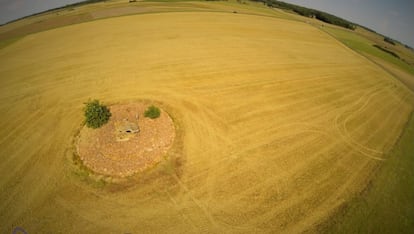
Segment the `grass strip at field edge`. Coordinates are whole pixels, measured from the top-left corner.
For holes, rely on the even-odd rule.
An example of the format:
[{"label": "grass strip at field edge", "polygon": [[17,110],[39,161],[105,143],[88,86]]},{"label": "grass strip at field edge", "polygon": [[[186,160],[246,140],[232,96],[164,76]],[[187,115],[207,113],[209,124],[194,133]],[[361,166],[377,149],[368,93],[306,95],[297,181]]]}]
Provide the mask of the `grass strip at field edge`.
[{"label": "grass strip at field edge", "polygon": [[388,154],[387,160],[382,163],[374,174],[372,180],[365,189],[342,207],[329,219],[318,227],[318,232],[327,233],[410,233],[414,228],[414,170],[414,146],[413,142],[414,136],[414,114],[412,112],[400,138],[394,147]]},{"label": "grass strip at field edge", "polygon": [[[329,27],[325,27],[320,29],[327,33],[336,39],[349,48],[357,52],[365,57],[364,53],[374,56],[398,67],[402,70],[414,76],[414,69],[413,67],[392,55],[374,46],[375,42],[369,40],[351,32],[346,31],[346,30]],[[372,60],[368,58],[370,61]]]}]

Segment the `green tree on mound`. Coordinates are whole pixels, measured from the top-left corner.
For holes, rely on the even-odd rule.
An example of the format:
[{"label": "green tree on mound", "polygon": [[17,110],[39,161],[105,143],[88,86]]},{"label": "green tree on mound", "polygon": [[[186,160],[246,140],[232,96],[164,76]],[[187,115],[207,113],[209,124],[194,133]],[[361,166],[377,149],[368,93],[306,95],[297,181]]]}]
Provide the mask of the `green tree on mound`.
[{"label": "green tree on mound", "polygon": [[156,107],[153,105],[151,105],[151,106],[147,108],[148,109],[144,112],[144,116],[152,119],[158,118],[160,115],[160,109]]},{"label": "green tree on mound", "polygon": [[101,105],[98,100],[93,100],[86,103],[85,102],[84,112],[86,125],[87,127],[96,129],[102,126],[108,122],[110,117],[111,117],[111,114],[109,110],[105,105]]}]

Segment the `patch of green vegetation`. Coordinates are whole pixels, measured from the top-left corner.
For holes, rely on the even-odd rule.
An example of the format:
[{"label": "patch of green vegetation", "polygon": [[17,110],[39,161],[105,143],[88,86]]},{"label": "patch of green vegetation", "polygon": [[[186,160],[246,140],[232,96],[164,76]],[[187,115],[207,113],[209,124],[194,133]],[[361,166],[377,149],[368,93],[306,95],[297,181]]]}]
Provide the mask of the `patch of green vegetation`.
[{"label": "patch of green vegetation", "polygon": [[382,50],[380,50],[373,46],[373,42],[354,33],[353,32],[331,27],[325,27],[321,30],[323,30],[331,35],[343,43],[348,47],[362,54],[362,55],[366,54],[371,55],[384,60],[395,65],[405,71],[409,73],[414,75],[414,69],[413,67],[390,54]]},{"label": "patch of green vegetation", "polygon": [[94,175],[85,170],[76,170],[78,171],[73,171],[72,174],[75,177],[79,180],[95,188],[100,189],[104,188],[104,187],[110,183],[111,182],[107,182],[104,178],[95,179],[90,175]]},{"label": "patch of green vegetation", "polygon": [[382,47],[378,45],[372,45],[375,47],[393,56],[399,59],[401,58],[395,53]]},{"label": "patch of green vegetation", "polygon": [[88,101],[85,105],[84,111],[86,126],[90,128],[98,128],[102,126],[108,122],[111,115],[110,111],[109,110],[105,105],[101,105],[98,100],[94,100],[92,101]]},{"label": "patch of green vegetation", "polygon": [[412,114],[401,137],[386,159],[380,167],[371,183],[369,188],[360,196],[356,197],[339,213],[329,220],[329,224],[322,228],[324,233],[411,233],[414,229],[414,135],[414,115]]},{"label": "patch of green vegetation", "polygon": [[109,183],[103,179],[98,179],[100,180],[94,181],[96,182],[92,184],[97,188],[103,188]]},{"label": "patch of green vegetation", "polygon": [[73,171],[72,174],[73,175],[80,179],[82,181],[87,181],[89,176],[89,175],[88,171],[84,170],[79,170],[77,171]]},{"label": "patch of green vegetation", "polygon": [[20,37],[16,37],[0,41],[0,49],[2,49],[14,43],[23,38],[22,36]]},{"label": "patch of green vegetation", "polygon": [[144,114],[144,116],[152,119],[158,118],[160,115],[160,110],[159,108],[154,106],[155,105],[150,105],[152,106],[148,107]]}]

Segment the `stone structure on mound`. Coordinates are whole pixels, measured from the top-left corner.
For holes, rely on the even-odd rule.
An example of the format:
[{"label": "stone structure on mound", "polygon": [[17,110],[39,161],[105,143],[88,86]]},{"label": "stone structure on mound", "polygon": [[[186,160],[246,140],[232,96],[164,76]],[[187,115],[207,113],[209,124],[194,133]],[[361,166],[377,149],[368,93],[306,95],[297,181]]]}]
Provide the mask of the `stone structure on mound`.
[{"label": "stone structure on mound", "polygon": [[118,141],[126,141],[130,139],[136,135],[140,131],[137,123],[132,121],[127,120],[129,119],[124,119],[121,121],[117,121],[115,124],[115,128],[116,133],[115,133],[117,142]]}]

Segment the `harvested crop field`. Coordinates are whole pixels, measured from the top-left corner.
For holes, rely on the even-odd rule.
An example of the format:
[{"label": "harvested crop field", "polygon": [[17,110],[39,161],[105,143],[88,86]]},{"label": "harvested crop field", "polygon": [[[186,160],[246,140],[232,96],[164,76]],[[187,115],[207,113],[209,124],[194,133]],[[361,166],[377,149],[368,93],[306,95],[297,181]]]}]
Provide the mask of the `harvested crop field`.
[{"label": "harvested crop field", "polygon": [[[158,13],[112,18],[64,27],[30,35],[0,50],[0,130],[0,189],[0,231],[8,233],[17,225],[32,233],[184,233],[296,233],[310,230],[324,221],[354,195],[364,189],[372,173],[386,159],[386,154],[396,141],[413,109],[413,94],[398,81],[373,63],[344,46],[323,31],[304,23],[271,17],[226,13],[200,12]],[[90,180],[72,164],[73,140],[83,120],[82,103],[91,98],[96,98],[108,103],[127,102],[131,100],[149,99],[165,104],[171,116],[178,124],[177,132],[182,138],[170,156],[179,159],[179,164],[162,163],[149,174],[134,178],[134,183],[127,186],[115,186]]]}]

